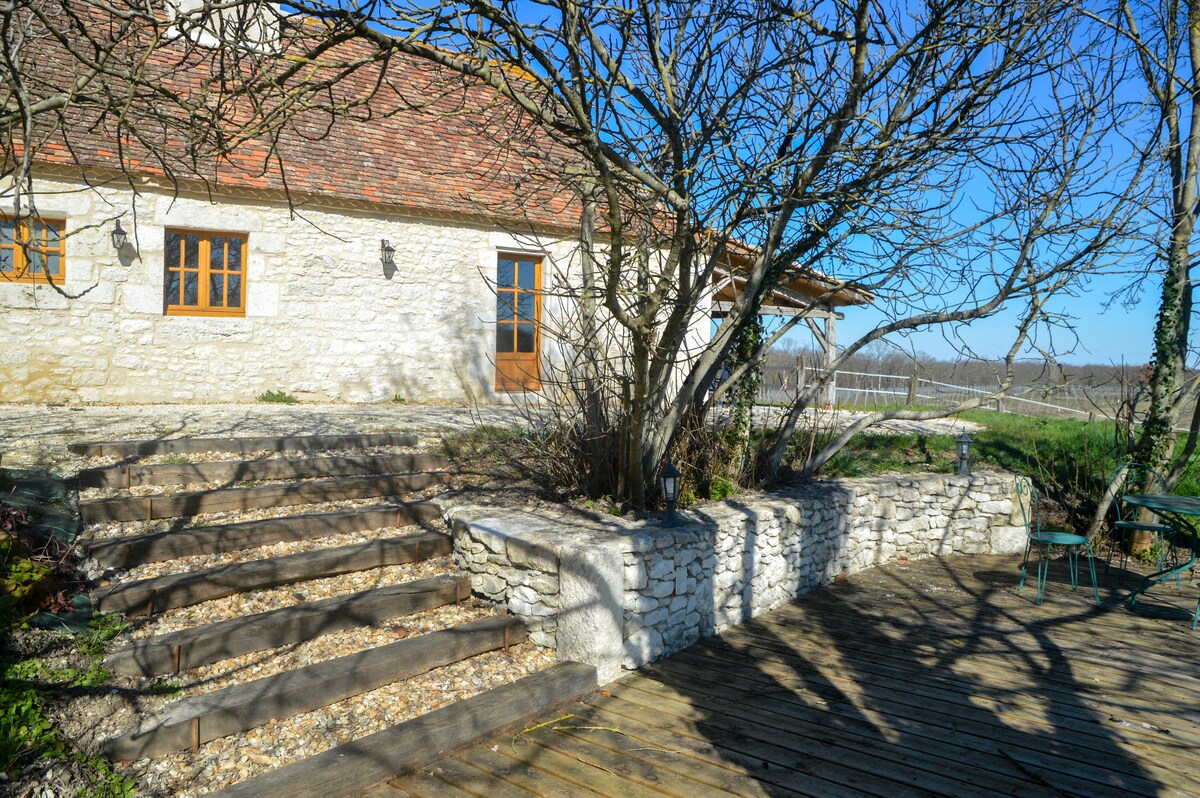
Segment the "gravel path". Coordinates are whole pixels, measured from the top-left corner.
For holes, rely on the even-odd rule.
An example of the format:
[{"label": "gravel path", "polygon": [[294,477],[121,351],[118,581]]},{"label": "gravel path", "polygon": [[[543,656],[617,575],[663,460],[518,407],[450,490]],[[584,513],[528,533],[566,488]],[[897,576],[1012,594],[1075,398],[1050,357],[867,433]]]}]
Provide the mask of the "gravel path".
[{"label": "gravel path", "polygon": [[437,434],[471,429],[480,425],[523,426],[528,424],[528,407],[502,406],[301,404],[289,405],[258,403],[248,404],[129,405],[32,405],[0,404],[0,464],[12,467],[43,467],[74,470],[80,467],[83,459],[66,452],[68,442],[118,440],[131,440],[201,436],[313,435],[394,432]]},{"label": "gravel path", "polygon": [[[83,459],[66,452],[68,442],[165,438],[205,435],[253,436],[258,435],[344,434],[386,432],[408,432],[431,437],[447,432],[464,431],[483,425],[527,427],[536,408],[509,405],[501,406],[314,404],[285,405],[259,403],[251,404],[129,405],[32,405],[0,404],[0,465],[26,468],[41,467],[66,471],[78,470]],[[952,417],[918,422],[890,421],[871,429],[878,433],[920,432],[955,435],[980,429],[978,425]],[[840,411],[810,411],[807,422],[842,426],[859,414]],[[756,423],[766,423],[782,411],[766,407],[756,410]]]}]

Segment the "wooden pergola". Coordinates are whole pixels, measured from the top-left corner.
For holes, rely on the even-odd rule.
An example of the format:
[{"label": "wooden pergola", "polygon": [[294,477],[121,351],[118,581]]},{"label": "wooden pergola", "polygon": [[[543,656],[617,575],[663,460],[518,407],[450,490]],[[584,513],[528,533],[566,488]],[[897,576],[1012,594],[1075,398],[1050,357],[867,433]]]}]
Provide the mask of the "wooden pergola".
[{"label": "wooden pergola", "polygon": [[[799,270],[785,276],[763,301],[759,314],[789,318],[802,317],[821,348],[824,367],[829,368],[836,355],[837,339],[836,322],[845,316],[836,309],[842,307],[868,305],[874,301],[873,294],[817,272]],[[714,271],[712,293],[711,318],[720,319],[728,315],[736,298],[745,288],[746,278],[738,263],[731,267],[720,267]],[[827,387],[827,404],[833,404],[836,392],[836,376]]]}]

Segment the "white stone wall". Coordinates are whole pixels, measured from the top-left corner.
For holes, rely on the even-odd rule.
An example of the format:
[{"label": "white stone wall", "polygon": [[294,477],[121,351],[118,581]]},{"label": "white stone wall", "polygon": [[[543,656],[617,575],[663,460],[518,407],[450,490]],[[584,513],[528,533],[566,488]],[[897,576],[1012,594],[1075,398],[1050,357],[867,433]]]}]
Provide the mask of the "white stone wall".
[{"label": "white stone wall", "polygon": [[471,574],[474,590],[493,602],[502,603],[529,625],[531,640],[555,648],[561,657],[595,664],[604,681],[777,607],[839,576],[904,557],[911,559],[954,554],[1019,553],[1025,546],[1025,530],[1013,517],[1012,476],[982,472],[970,477],[927,475],[820,481],[793,491],[706,505],[675,528],[611,519],[587,524],[576,518],[560,518],[469,507],[452,508],[447,514],[454,532],[456,561]]},{"label": "white stone wall", "polygon": [[[0,350],[0,402],[245,402],[268,390],[284,390],[302,399],[364,402],[390,399],[484,401],[493,399],[494,293],[496,253],[505,249],[550,252],[544,271],[548,283],[573,252],[569,242],[517,236],[464,224],[299,206],[293,214],[285,204],[248,199],[187,197],[145,189],[137,196],[122,188],[86,189],[70,183],[40,180],[35,204],[42,215],[67,219],[67,298],[47,286],[0,281],[0,307],[5,315],[6,343]],[[164,227],[246,233],[248,242],[247,305],[244,319],[163,315]],[[108,237],[117,216],[129,234],[129,243],[118,255]],[[396,248],[394,273],[385,274],[378,249],[384,237]],[[547,313],[564,312],[551,301]]]}]

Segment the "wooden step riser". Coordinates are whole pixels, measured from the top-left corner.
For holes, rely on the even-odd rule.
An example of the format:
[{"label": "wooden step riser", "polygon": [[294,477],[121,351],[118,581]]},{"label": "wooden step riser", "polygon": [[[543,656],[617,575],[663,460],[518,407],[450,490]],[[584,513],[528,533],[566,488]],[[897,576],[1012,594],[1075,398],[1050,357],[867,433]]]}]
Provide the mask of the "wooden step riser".
[{"label": "wooden step riser", "polygon": [[577,663],[563,663],[507,685],[480,694],[285,767],[275,769],[212,794],[209,798],[347,798],[362,795],[373,785],[398,774],[424,767],[467,745],[490,736],[529,717],[542,716],[550,709],[596,689],[596,669]]},{"label": "wooden step riser", "polygon": [[95,591],[94,604],[100,612],[123,611],[130,615],[147,615],[240,593],[385,566],[402,564],[449,554],[453,545],[446,535],[427,533],[315,551],[265,560],[259,560],[139,581]]},{"label": "wooden step riser", "polygon": [[100,500],[80,503],[80,513],[84,524],[146,520],[191,516],[219,512],[242,511],[272,507],[401,495],[444,483],[447,476],[441,472],[365,477],[240,488],[231,488],[175,494]]},{"label": "wooden step riser", "polygon": [[398,505],[386,505],[323,513],[316,513],[232,524],[193,528],[143,535],[104,539],[83,544],[86,556],[96,559],[104,567],[129,568],[141,564],[185,557],[226,552],[269,545],[276,543],[306,540],[347,533],[372,530],[387,527],[400,527],[433,523],[442,517],[440,507],[427,501]]},{"label": "wooden step riser", "polygon": [[219,452],[233,452],[240,453],[324,450],[361,449],[389,446],[417,446],[418,440],[416,435],[384,433],[386,434],[245,437],[180,438],[157,440],[98,442],[81,442],[69,444],[68,448],[72,453],[85,456],[106,456],[129,457],[176,453]]},{"label": "wooden step riser", "polygon": [[470,583],[466,577],[435,577],[262,613],[137,641],[110,654],[104,665],[116,673],[146,677],[170,674],[254,652],[310,640],[318,636],[347,628],[378,625],[388,620],[459,602],[470,597]]},{"label": "wooden step riser", "polygon": [[463,659],[525,641],[524,625],[509,616],[490,618],[354,654],[178,702],[161,715],[150,720],[146,731],[124,735],[104,743],[104,753],[117,760],[131,760],[194,748],[207,741],[252,729],[274,720],[309,711]]},{"label": "wooden step riser", "polygon": [[81,488],[123,488],[152,485],[177,485],[219,481],[231,484],[251,480],[287,480],[393,474],[446,469],[448,461],[444,456],[429,454],[405,454],[399,455],[330,457],[212,462],[185,464],[134,465],[82,470],[76,478]]}]

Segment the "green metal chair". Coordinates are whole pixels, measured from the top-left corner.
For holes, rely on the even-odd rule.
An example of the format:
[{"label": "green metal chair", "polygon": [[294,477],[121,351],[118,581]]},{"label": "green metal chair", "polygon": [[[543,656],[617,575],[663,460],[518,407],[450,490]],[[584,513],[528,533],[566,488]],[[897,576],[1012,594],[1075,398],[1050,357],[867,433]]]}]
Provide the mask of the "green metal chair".
[{"label": "green metal chair", "polygon": [[1114,547],[1110,549],[1106,558],[1105,575],[1108,572],[1114,552],[1119,549],[1121,575],[1118,580],[1118,585],[1123,580],[1128,554],[1127,540],[1131,541],[1134,534],[1139,531],[1149,532],[1152,536],[1157,570],[1164,569],[1166,561],[1166,544],[1171,538],[1171,526],[1157,521],[1139,521],[1137,508],[1127,507],[1124,503],[1124,496],[1128,493],[1165,493],[1165,480],[1157,471],[1145,464],[1129,462],[1118,466],[1110,475],[1109,484],[1117,486],[1113,502],[1117,517],[1112,527]]},{"label": "green metal chair", "polygon": [[1042,530],[1039,498],[1028,477],[1018,476],[1015,485],[1015,493],[1027,531],[1027,545],[1021,567],[1021,576],[1018,589],[1022,593],[1029,559],[1033,546],[1037,546],[1039,558],[1038,562],[1036,604],[1043,602],[1049,567],[1049,550],[1051,546],[1063,546],[1067,549],[1072,588],[1078,590],[1079,550],[1083,549],[1087,556],[1093,588],[1095,603],[1100,604],[1099,592],[1092,545],[1086,536],[1068,532]]}]

